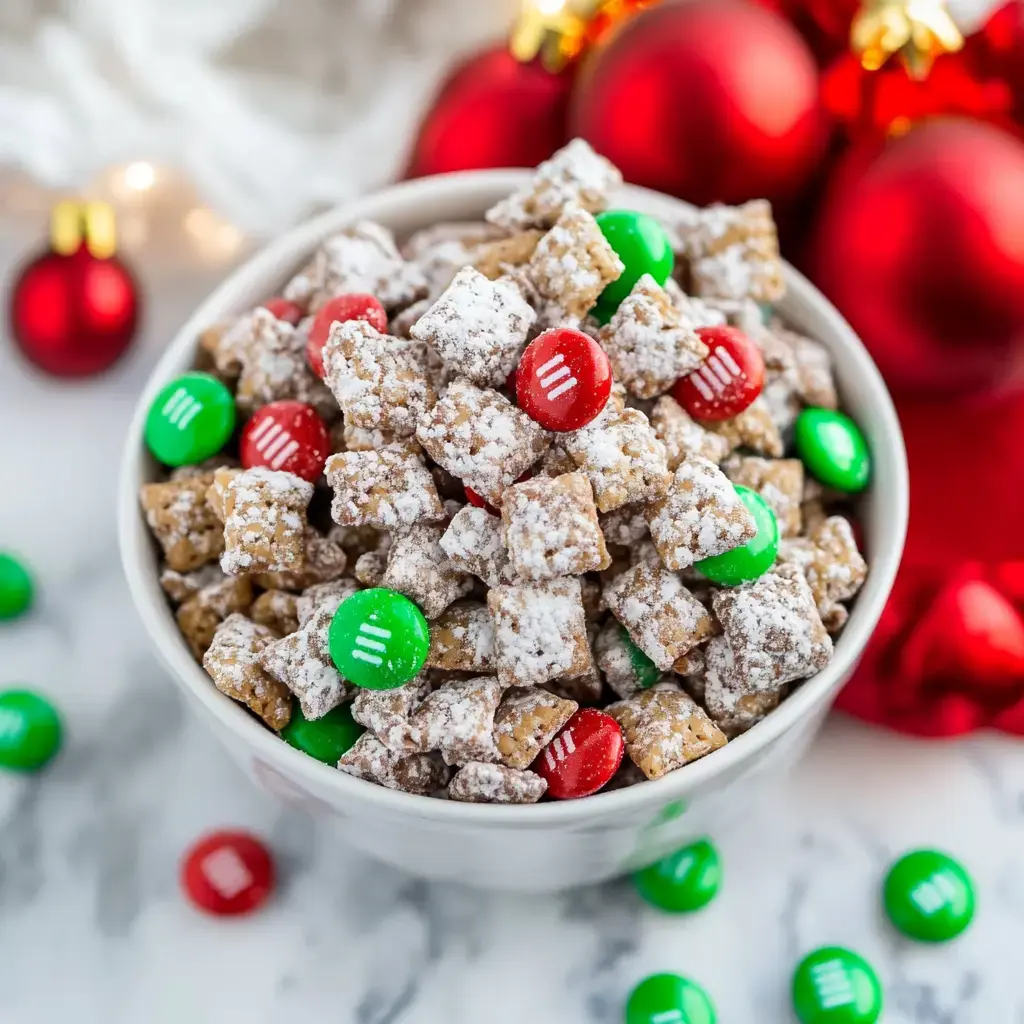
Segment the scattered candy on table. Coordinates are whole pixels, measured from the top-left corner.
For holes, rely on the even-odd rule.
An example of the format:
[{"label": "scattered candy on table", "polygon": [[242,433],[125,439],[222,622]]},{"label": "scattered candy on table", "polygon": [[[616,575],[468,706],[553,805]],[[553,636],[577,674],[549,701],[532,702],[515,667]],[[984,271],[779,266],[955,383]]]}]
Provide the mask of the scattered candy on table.
[{"label": "scattered candy on table", "polygon": [[741,485],[735,485],[736,491],[754,519],[757,531],[756,535],[744,545],[695,563],[694,568],[709,580],[724,586],[734,586],[757,579],[766,573],[776,561],[779,544],[779,528],[774,514],[759,493]]},{"label": "scattered candy on table", "polygon": [[635,987],[628,999],[625,1010],[625,1024],[715,1024],[717,1019],[713,1004],[705,990],[695,982],[676,974],[663,973],[647,977]]},{"label": "scattered candy on table", "polygon": [[707,360],[698,368],[677,382],[672,392],[674,397],[694,419],[716,422],[732,419],[748,408],[762,392],[765,379],[764,357],[756,344],[742,332],[732,327],[702,327],[696,332],[709,350]]},{"label": "scattered candy on table", "polygon": [[597,214],[596,221],[601,231],[626,268],[619,278],[607,286],[598,299],[598,306],[603,313],[612,314],[645,274],[649,274],[659,286],[664,286],[674,270],[675,259],[671,242],[663,226],[651,216],[639,212],[624,210],[614,210]]},{"label": "scattered candy on table", "polygon": [[839,947],[822,947],[808,954],[797,967],[792,980],[792,996],[794,1011],[801,1024],[875,1024],[879,1019],[882,1008],[881,986],[873,969],[863,958],[850,950]]},{"label": "scattered candy on table", "polygon": [[673,913],[691,912],[707,906],[717,895],[721,885],[722,873],[720,857],[716,848],[709,840],[703,839],[680,849],[649,866],[634,873],[633,882],[643,899],[656,908]]},{"label": "scattered candy on table", "polygon": [[231,916],[248,914],[260,908],[269,898],[275,886],[275,867],[270,853],[262,842],[248,833],[239,831],[218,831],[208,835],[196,843],[186,854],[181,870],[181,883],[187,897],[198,908],[215,916]]},{"label": "scattered candy on table", "polygon": [[23,562],[11,554],[0,552],[0,621],[15,619],[28,611],[33,602],[34,590],[32,577]]},{"label": "scattered candy on table", "polygon": [[799,454],[809,471],[822,483],[844,493],[855,493],[863,490],[869,482],[871,471],[871,459],[867,441],[857,424],[843,413],[828,409],[808,408],[800,413],[796,421],[794,439]]},{"label": "scattered candy on table", "polygon": [[281,730],[281,737],[293,747],[326,764],[335,765],[344,753],[351,748],[365,730],[353,720],[351,704],[347,703],[334,708],[318,719],[312,720],[306,718],[300,707],[294,707],[288,725]]},{"label": "scattered candy on table", "polygon": [[593,794],[605,786],[618,770],[624,756],[624,739],[619,724],[607,714],[592,708],[584,708],[577,711],[563,728],[540,753],[534,767],[536,772],[548,783],[548,795],[556,799],[575,799]]},{"label": "scattered candy on table", "polygon": [[516,391],[519,408],[546,429],[561,432],[577,430],[594,420],[604,409],[611,392],[612,372],[608,357],[594,340],[580,331],[565,328],[547,331],[532,342],[525,351],[516,370]]},{"label": "scattered candy on table", "polygon": [[277,401],[264,406],[249,420],[242,432],[240,440],[240,460],[246,469],[258,466],[292,473],[310,482],[315,482],[323,472],[324,464],[330,452],[330,440],[327,428],[314,408],[307,404],[295,401]]},{"label": "scattered candy on table", "polygon": [[208,373],[193,371],[178,376],[162,389],[151,405],[145,424],[145,441],[155,458],[166,465],[176,467],[198,463],[220,451],[232,435],[236,420],[235,400],[231,392],[220,380]]},{"label": "scattered candy on table", "polygon": [[17,770],[32,771],[42,768],[55,756],[61,746],[62,732],[61,721],[54,706],[39,694],[26,690],[8,690],[0,694],[0,767]]},{"label": "scattered candy on table", "polygon": [[902,856],[890,869],[883,884],[883,899],[886,912],[893,925],[905,936],[924,942],[945,942],[958,936],[972,923],[975,909],[975,894],[972,880],[963,866],[947,854],[932,850],[917,850]]},{"label": "scattered candy on table", "polygon": [[412,679],[422,668],[430,648],[430,634],[426,619],[414,603],[401,594],[385,588],[373,588],[355,593],[340,604],[330,625],[329,640],[331,658],[344,677],[357,686],[374,690],[385,690],[400,686]]}]

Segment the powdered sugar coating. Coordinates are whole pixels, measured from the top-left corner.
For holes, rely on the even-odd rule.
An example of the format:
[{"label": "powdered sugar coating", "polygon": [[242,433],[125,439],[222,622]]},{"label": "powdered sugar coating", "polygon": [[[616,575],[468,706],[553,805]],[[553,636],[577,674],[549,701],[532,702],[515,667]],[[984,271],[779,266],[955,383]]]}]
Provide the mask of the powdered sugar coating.
[{"label": "powdered sugar coating", "polygon": [[465,671],[480,674],[490,673],[495,670],[493,625],[490,614],[485,604],[467,601],[454,604],[430,624],[430,647],[425,666],[449,671]]},{"label": "powdered sugar coating", "polygon": [[802,527],[801,505],[804,486],[804,467],[800,459],[766,459],[755,456],[741,457],[737,455],[729,458],[722,468],[732,482],[749,488],[759,494],[775,515],[782,538],[800,535]]},{"label": "powdered sugar coating", "polygon": [[626,628],[633,642],[664,672],[671,668],[674,662],[712,634],[714,626],[709,613],[673,572],[639,563],[610,582],[604,589],[604,601],[613,614]]},{"label": "powdered sugar coating", "polygon": [[317,608],[331,600],[336,600],[338,605],[360,589],[356,582],[350,579],[340,579],[324,583],[315,584],[305,589],[296,599],[296,613],[299,626],[304,626],[311,619]]},{"label": "powdered sugar coating", "polygon": [[421,521],[437,521],[445,517],[433,478],[420,457],[406,445],[398,443],[374,451],[346,452],[330,456],[325,466],[325,475],[334,492],[332,515],[335,522],[344,526],[368,525],[389,530],[400,529]]},{"label": "powdered sugar coating", "polygon": [[701,426],[706,430],[719,436],[726,442],[730,452],[738,448],[748,448],[757,453],[774,458],[781,458],[784,452],[784,446],[779,429],[762,394],[741,413],[729,420],[716,422],[702,422]]},{"label": "powdered sugar coating", "polygon": [[607,544],[629,548],[650,536],[645,513],[645,506],[641,503],[623,505],[613,511],[599,515],[599,524]]},{"label": "powdered sugar coating", "polygon": [[550,443],[550,437],[542,428],[497,392],[483,390],[465,381],[452,382],[444,397],[420,421],[416,433],[417,438],[429,455],[449,472],[493,504],[500,505],[502,492],[543,455]]},{"label": "powdered sugar coating", "polygon": [[417,422],[435,404],[436,392],[428,372],[427,349],[421,344],[381,334],[363,320],[333,323],[323,350],[325,379],[341,407],[347,423],[369,429],[381,429],[398,438],[411,436],[415,431]]},{"label": "powdered sugar coating", "polygon": [[196,659],[201,661],[209,647],[221,622],[233,613],[249,613],[253,600],[253,588],[250,579],[222,576],[218,580],[205,586],[192,595],[177,609],[176,620]]},{"label": "powdered sugar coating", "polygon": [[144,484],[140,490],[140,503],[145,513],[147,523],[163,550],[167,565],[171,570],[181,573],[190,572],[219,557],[224,548],[224,538],[220,522],[206,503],[206,492],[213,481],[213,473],[207,473],[183,480]]},{"label": "powdered sugar coating", "polygon": [[452,562],[439,543],[447,528],[444,524],[418,523],[394,537],[381,586],[403,594],[415,602],[428,620],[436,619],[454,601],[468,593],[471,583],[470,578]]},{"label": "powdered sugar coating", "polygon": [[598,521],[591,484],[583,473],[575,472],[554,478],[538,477],[510,487],[503,494],[502,527],[512,569],[520,579],[536,581],[604,569],[611,563]]},{"label": "powdered sugar coating", "polygon": [[433,754],[414,753],[408,754],[391,750],[370,732],[365,732],[341,758],[337,765],[339,770],[360,779],[391,789],[424,796],[429,795],[443,787],[450,772],[440,758]]},{"label": "powdered sugar coating", "polygon": [[725,637],[714,637],[705,647],[706,670],[703,678],[702,701],[709,716],[730,739],[748,730],[778,705],[782,694],[782,689],[760,693],[747,693],[742,679],[736,675],[731,649]]},{"label": "powdered sugar coating", "polygon": [[203,659],[203,666],[220,692],[246,705],[273,730],[283,729],[290,719],[292,699],[288,690],[264,671],[258,659],[265,647],[277,639],[277,634],[268,628],[257,624],[240,614],[232,614],[227,617],[217,630],[212,642]]},{"label": "powdered sugar coating", "polygon": [[708,357],[708,349],[696,332],[697,325],[684,309],[678,308],[650,274],[645,274],[638,281],[609,322],[600,332],[599,341],[609,357],[615,374],[632,394],[641,398],[652,398],[665,392],[679,379],[698,367]]},{"label": "powdered sugar coating", "polygon": [[[299,599],[298,595],[285,590],[269,589],[260,594],[249,608],[248,615],[253,621],[271,628],[283,636],[293,633],[299,629],[297,606]],[[247,577],[238,577],[239,581]]]},{"label": "powdered sugar coating", "polygon": [[413,338],[433,346],[453,373],[481,386],[500,386],[515,366],[520,352],[536,319],[536,314],[513,281],[506,278],[492,281],[470,266],[459,271],[447,289],[409,331]]},{"label": "powdered sugar coating", "polygon": [[472,505],[466,505],[456,513],[440,541],[440,545],[451,561],[457,567],[478,577],[491,587],[514,582],[515,578],[503,540],[501,520],[486,510]]},{"label": "powdered sugar coating", "polygon": [[662,562],[668,570],[680,570],[702,560],[740,547],[756,536],[757,530],[754,518],[727,477],[709,460],[691,455],[680,464],[665,495],[648,506],[647,515],[652,538]]},{"label": "powdered sugar coating", "polygon": [[504,686],[538,685],[563,676],[578,676],[589,670],[592,666],[579,580],[570,578],[538,584],[509,585],[493,588],[488,594],[488,606],[494,622],[494,638],[498,677]]},{"label": "powdered sugar coating", "polygon": [[570,719],[579,706],[575,701],[564,699],[539,687],[511,688],[505,695],[494,717],[494,737],[501,762],[511,768],[525,769],[534,761],[541,751]]},{"label": "powdered sugar coating", "polygon": [[494,762],[500,758],[493,737],[494,717],[504,689],[494,676],[482,676],[469,679],[453,680],[445,683],[426,697],[410,718],[410,725],[417,735],[423,751],[438,750],[447,765],[460,765],[472,761]]},{"label": "powdered sugar coating", "polygon": [[538,802],[547,790],[547,782],[534,772],[510,768],[503,765],[473,762],[465,765],[454,775],[449,787],[448,794],[450,799],[462,802],[513,804],[526,804]]},{"label": "powdered sugar coating", "polygon": [[721,624],[732,655],[735,678],[744,680],[744,692],[767,692],[776,690],[783,684],[810,676],[825,666],[832,657],[833,647],[816,607],[814,597],[806,580],[796,572],[791,574],[769,573],[750,583],[714,593],[712,601],[715,614]]},{"label": "powdered sugar coating", "polygon": [[610,193],[622,184],[622,175],[612,163],[595,152],[585,140],[576,138],[538,166],[530,182],[505,200],[500,201],[486,213],[486,220],[509,230],[536,227],[548,227],[555,223],[567,205],[574,204],[593,214],[606,210]]},{"label": "powdered sugar coating", "polygon": [[637,675],[629,649],[622,633],[624,627],[613,617],[599,631],[594,642],[594,654],[596,664],[609,688],[620,698],[625,700],[646,687]]},{"label": "powdered sugar coating", "polygon": [[159,580],[162,589],[174,603],[179,604],[186,600],[205,587],[225,580],[225,575],[217,564],[207,564],[195,570],[182,572],[166,567],[162,569]]},{"label": "powdered sugar coating", "polygon": [[421,674],[400,687],[379,691],[359,689],[352,704],[352,716],[355,721],[368,729],[386,746],[394,752],[407,754],[421,751],[422,747],[419,731],[410,724],[409,717],[431,691],[432,687],[426,675]]},{"label": "powdered sugar coating", "polygon": [[666,394],[657,400],[651,413],[650,421],[658,438],[665,446],[668,469],[673,473],[688,455],[699,455],[714,463],[721,463],[732,450],[729,441],[724,437],[706,429],[693,419],[673,397]]},{"label": "powdered sugar coating", "polygon": [[305,563],[304,535],[306,527],[306,511],[313,494],[313,485],[294,474],[257,467],[235,475],[226,489],[224,502],[225,518],[224,534],[225,550],[221,560],[222,569],[229,574],[303,570]]}]

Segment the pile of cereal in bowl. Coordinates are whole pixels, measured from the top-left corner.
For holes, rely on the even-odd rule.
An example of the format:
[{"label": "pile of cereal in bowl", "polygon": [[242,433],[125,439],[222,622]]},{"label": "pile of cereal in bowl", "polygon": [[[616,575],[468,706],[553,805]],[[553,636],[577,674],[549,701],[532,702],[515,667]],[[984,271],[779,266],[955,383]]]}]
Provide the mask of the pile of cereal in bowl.
[{"label": "pile of cereal in bowl", "polygon": [[712,752],[756,724],[828,661],[867,571],[851,520],[851,500],[869,484],[870,456],[862,432],[841,412],[827,349],[782,323],[772,308],[785,289],[775,227],[767,202],[683,212],[673,224],[609,206],[622,176],[579,139],[539,167],[526,187],[489,209],[483,222],[440,223],[398,243],[386,228],[364,221],[328,238],[276,298],[203,332],[196,369],[169,382],[149,408],[145,442],[166,473],[141,488],[141,507],[164,557],[161,581],[186,642],[217,687],[302,752],[363,780],[414,794],[476,802],[521,803],[581,797],[665,776]]}]

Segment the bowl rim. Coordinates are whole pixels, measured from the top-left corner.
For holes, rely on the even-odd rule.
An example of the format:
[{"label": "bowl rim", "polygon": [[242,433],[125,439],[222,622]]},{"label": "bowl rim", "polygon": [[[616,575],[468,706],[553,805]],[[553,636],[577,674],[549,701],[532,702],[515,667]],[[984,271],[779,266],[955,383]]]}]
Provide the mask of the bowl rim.
[{"label": "bowl rim", "polygon": [[[260,723],[238,703],[219,692],[189,650],[159,583],[152,542],[136,497],[150,461],[142,439],[147,409],[165,382],[191,365],[200,331],[241,307],[245,296],[268,279],[281,281],[282,268],[300,265],[323,238],[359,220],[415,219],[419,208],[460,206],[456,219],[479,217],[484,209],[525,182],[529,170],[501,169],[446,174],[399,183],[339,206],[301,224],[261,249],[230,274],[196,309],[175,336],[147,378],[126,433],[118,485],[118,529],[121,560],[133,602],[152,641],[176,681],[210,713],[212,719],[255,753],[318,790],[334,790],[338,801],[371,805],[383,813],[449,824],[500,826],[525,829],[574,824],[645,809],[654,811],[756,758],[821,704],[832,700],[861,654],[880,617],[899,566],[908,520],[909,488],[906,456],[897,414],[881,376],[865,347],[838,311],[800,272],[785,263],[788,291],[828,323],[832,338],[821,339],[831,349],[844,349],[853,371],[838,375],[840,382],[856,378],[873,411],[875,471],[886,487],[877,497],[884,505],[877,536],[871,536],[870,572],[829,664],[754,727],[711,754],[655,781],[573,801],[557,801],[523,806],[463,803],[428,798],[389,789],[348,775],[291,747]],[[680,200],[634,186],[624,186],[616,196],[645,211],[670,217],[693,207]],[[423,228],[438,221],[438,216],[421,217]]]}]

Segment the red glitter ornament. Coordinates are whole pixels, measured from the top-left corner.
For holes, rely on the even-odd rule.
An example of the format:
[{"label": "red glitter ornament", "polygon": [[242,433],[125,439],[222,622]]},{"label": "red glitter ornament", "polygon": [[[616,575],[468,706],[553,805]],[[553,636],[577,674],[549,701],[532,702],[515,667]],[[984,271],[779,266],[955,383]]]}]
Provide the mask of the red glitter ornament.
[{"label": "red glitter ornament", "polygon": [[51,223],[51,247],[18,271],[12,290],[9,311],[11,335],[25,356],[43,371],[60,377],[84,377],[99,373],[114,364],[126,351],[136,336],[140,303],[139,289],[131,271],[115,256],[113,214],[105,204],[65,202],[54,208]]}]

